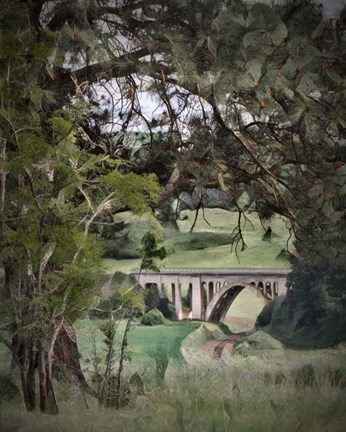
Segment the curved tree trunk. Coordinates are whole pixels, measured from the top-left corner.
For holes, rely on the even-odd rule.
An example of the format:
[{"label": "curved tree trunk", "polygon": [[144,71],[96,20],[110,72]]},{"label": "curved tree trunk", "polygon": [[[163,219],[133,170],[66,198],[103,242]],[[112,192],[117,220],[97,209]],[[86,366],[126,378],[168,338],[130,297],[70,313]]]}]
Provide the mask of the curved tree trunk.
[{"label": "curved tree trunk", "polygon": [[64,322],[57,336],[54,346],[53,376],[59,378],[61,377],[66,379],[70,382],[78,385],[87,386],[85,378],[81,368],[79,360],[80,356],[77,345],[76,335],[72,325]]}]

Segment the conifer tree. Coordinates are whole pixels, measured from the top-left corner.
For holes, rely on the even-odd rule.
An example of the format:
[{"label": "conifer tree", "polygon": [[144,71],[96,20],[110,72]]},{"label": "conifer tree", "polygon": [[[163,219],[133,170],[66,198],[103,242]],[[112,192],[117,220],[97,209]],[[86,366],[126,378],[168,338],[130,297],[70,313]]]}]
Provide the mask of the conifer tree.
[{"label": "conifer tree", "polygon": [[35,409],[37,388],[39,395],[39,406],[42,412],[56,414],[58,411],[51,380],[57,370],[71,381],[85,388],[86,383],[79,365],[79,356],[72,324],[79,315],[91,305],[101,272],[100,261],[102,250],[100,242],[90,229],[105,210],[114,212],[126,206],[136,213],[147,212],[158,197],[159,188],[154,175],[141,176],[123,171],[120,160],[105,154],[93,154],[88,151],[90,143],[80,127],[90,111],[78,89],[72,99],[48,88],[54,78],[50,63],[56,49],[59,33],[42,27],[38,16],[33,15],[39,2],[3,2],[0,11],[1,45],[0,57],[1,83],[0,90],[1,170],[0,233],[1,245],[0,258],[4,272],[4,280],[1,287],[1,340],[11,351],[13,364],[19,370],[25,407],[29,410]]}]

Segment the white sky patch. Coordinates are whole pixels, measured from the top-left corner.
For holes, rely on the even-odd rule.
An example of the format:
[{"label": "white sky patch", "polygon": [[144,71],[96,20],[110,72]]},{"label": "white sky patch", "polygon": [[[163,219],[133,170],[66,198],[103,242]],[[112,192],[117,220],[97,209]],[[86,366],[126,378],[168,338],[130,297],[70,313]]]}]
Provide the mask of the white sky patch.
[{"label": "white sky patch", "polygon": [[339,12],[343,9],[346,4],[346,0],[321,0],[320,3],[322,3],[323,7],[323,11],[326,16],[337,16]]},{"label": "white sky patch", "polygon": [[[135,105],[140,110],[141,116],[135,115],[135,120],[130,122],[128,126],[134,131],[141,131],[148,130],[148,123],[151,123],[154,119],[158,121],[158,126],[152,127],[152,131],[165,131],[169,129],[167,121],[167,108],[160,98],[156,93],[147,90],[154,81],[148,77],[134,77],[136,87],[137,85]],[[103,129],[108,132],[113,132],[121,130],[126,113],[130,110],[130,102],[124,102],[120,88],[116,80],[105,82],[93,86],[97,100],[100,104],[99,109],[95,107],[96,113],[108,108],[110,115],[110,121]],[[202,102],[196,95],[191,95],[190,103],[187,108],[181,111],[177,123],[183,134],[189,134],[188,125],[180,118],[188,118],[192,116],[201,117],[202,113],[201,102],[207,115],[210,115],[212,111],[210,105],[204,101]],[[346,0],[316,0],[316,3],[322,5],[322,10],[325,16],[332,17],[336,17],[346,4]],[[252,115],[239,107],[243,123],[248,124],[256,119]],[[127,49],[131,48],[131,42],[124,39],[118,42],[123,49]],[[259,0],[262,2],[268,4],[276,4],[286,0]],[[170,99],[175,110],[178,111],[177,99],[173,97]],[[258,0],[248,0],[249,3],[256,3]]]},{"label": "white sky patch", "polygon": [[[108,123],[102,127],[105,132],[114,132],[122,130],[123,126],[126,121],[129,112],[133,109],[133,117],[127,125],[126,130],[135,132],[148,130],[150,125],[152,132],[165,131],[169,130],[170,124],[169,110],[167,106],[160,97],[156,90],[156,85],[153,79],[149,77],[139,77],[133,76],[133,83],[136,88],[134,92],[134,99],[131,101],[131,92],[131,84],[124,79],[107,81],[103,81],[93,85],[93,99],[98,104],[94,108],[94,112],[101,114],[107,109],[110,115]],[[202,105],[207,116],[211,115],[212,111],[210,105],[202,99],[195,95],[189,93],[184,89],[177,86],[173,86],[166,91],[171,107],[174,111],[175,125],[183,135],[189,135],[189,120],[194,116],[200,118],[202,114]],[[186,107],[178,100],[178,96],[171,93],[173,89],[189,98]],[[140,115],[136,114],[135,110],[141,113]]]}]

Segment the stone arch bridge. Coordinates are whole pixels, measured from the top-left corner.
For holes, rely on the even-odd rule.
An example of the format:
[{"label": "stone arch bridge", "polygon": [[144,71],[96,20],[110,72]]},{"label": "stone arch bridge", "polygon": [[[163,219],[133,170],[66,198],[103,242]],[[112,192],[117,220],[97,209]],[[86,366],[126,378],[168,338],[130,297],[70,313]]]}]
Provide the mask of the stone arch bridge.
[{"label": "stone arch bridge", "polygon": [[221,269],[166,268],[160,272],[144,271],[131,273],[142,287],[145,288],[152,284],[156,285],[161,295],[164,289],[171,290],[173,303],[175,307],[178,319],[183,319],[183,314],[181,289],[183,284],[187,284],[191,297],[189,318],[210,321],[219,321],[223,319],[232,303],[241,291],[246,287],[253,287],[268,301],[279,295],[286,295],[287,291],[286,282],[289,269],[251,268]]}]

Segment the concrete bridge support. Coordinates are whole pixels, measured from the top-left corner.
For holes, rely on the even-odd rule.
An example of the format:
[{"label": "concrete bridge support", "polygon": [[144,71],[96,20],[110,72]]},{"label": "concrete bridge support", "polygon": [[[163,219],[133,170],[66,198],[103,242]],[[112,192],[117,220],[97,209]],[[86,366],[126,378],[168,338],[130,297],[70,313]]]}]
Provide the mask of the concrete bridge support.
[{"label": "concrete bridge support", "polygon": [[192,300],[191,304],[192,314],[192,319],[202,319],[202,293],[201,289],[200,278],[198,277],[192,277],[191,283],[192,285]]},{"label": "concrete bridge support", "polygon": [[172,303],[174,304],[176,312],[176,317],[177,315],[178,320],[182,319],[182,305],[181,292],[181,288],[179,280],[179,277],[176,276],[173,280],[175,281],[173,282],[172,283]]}]

